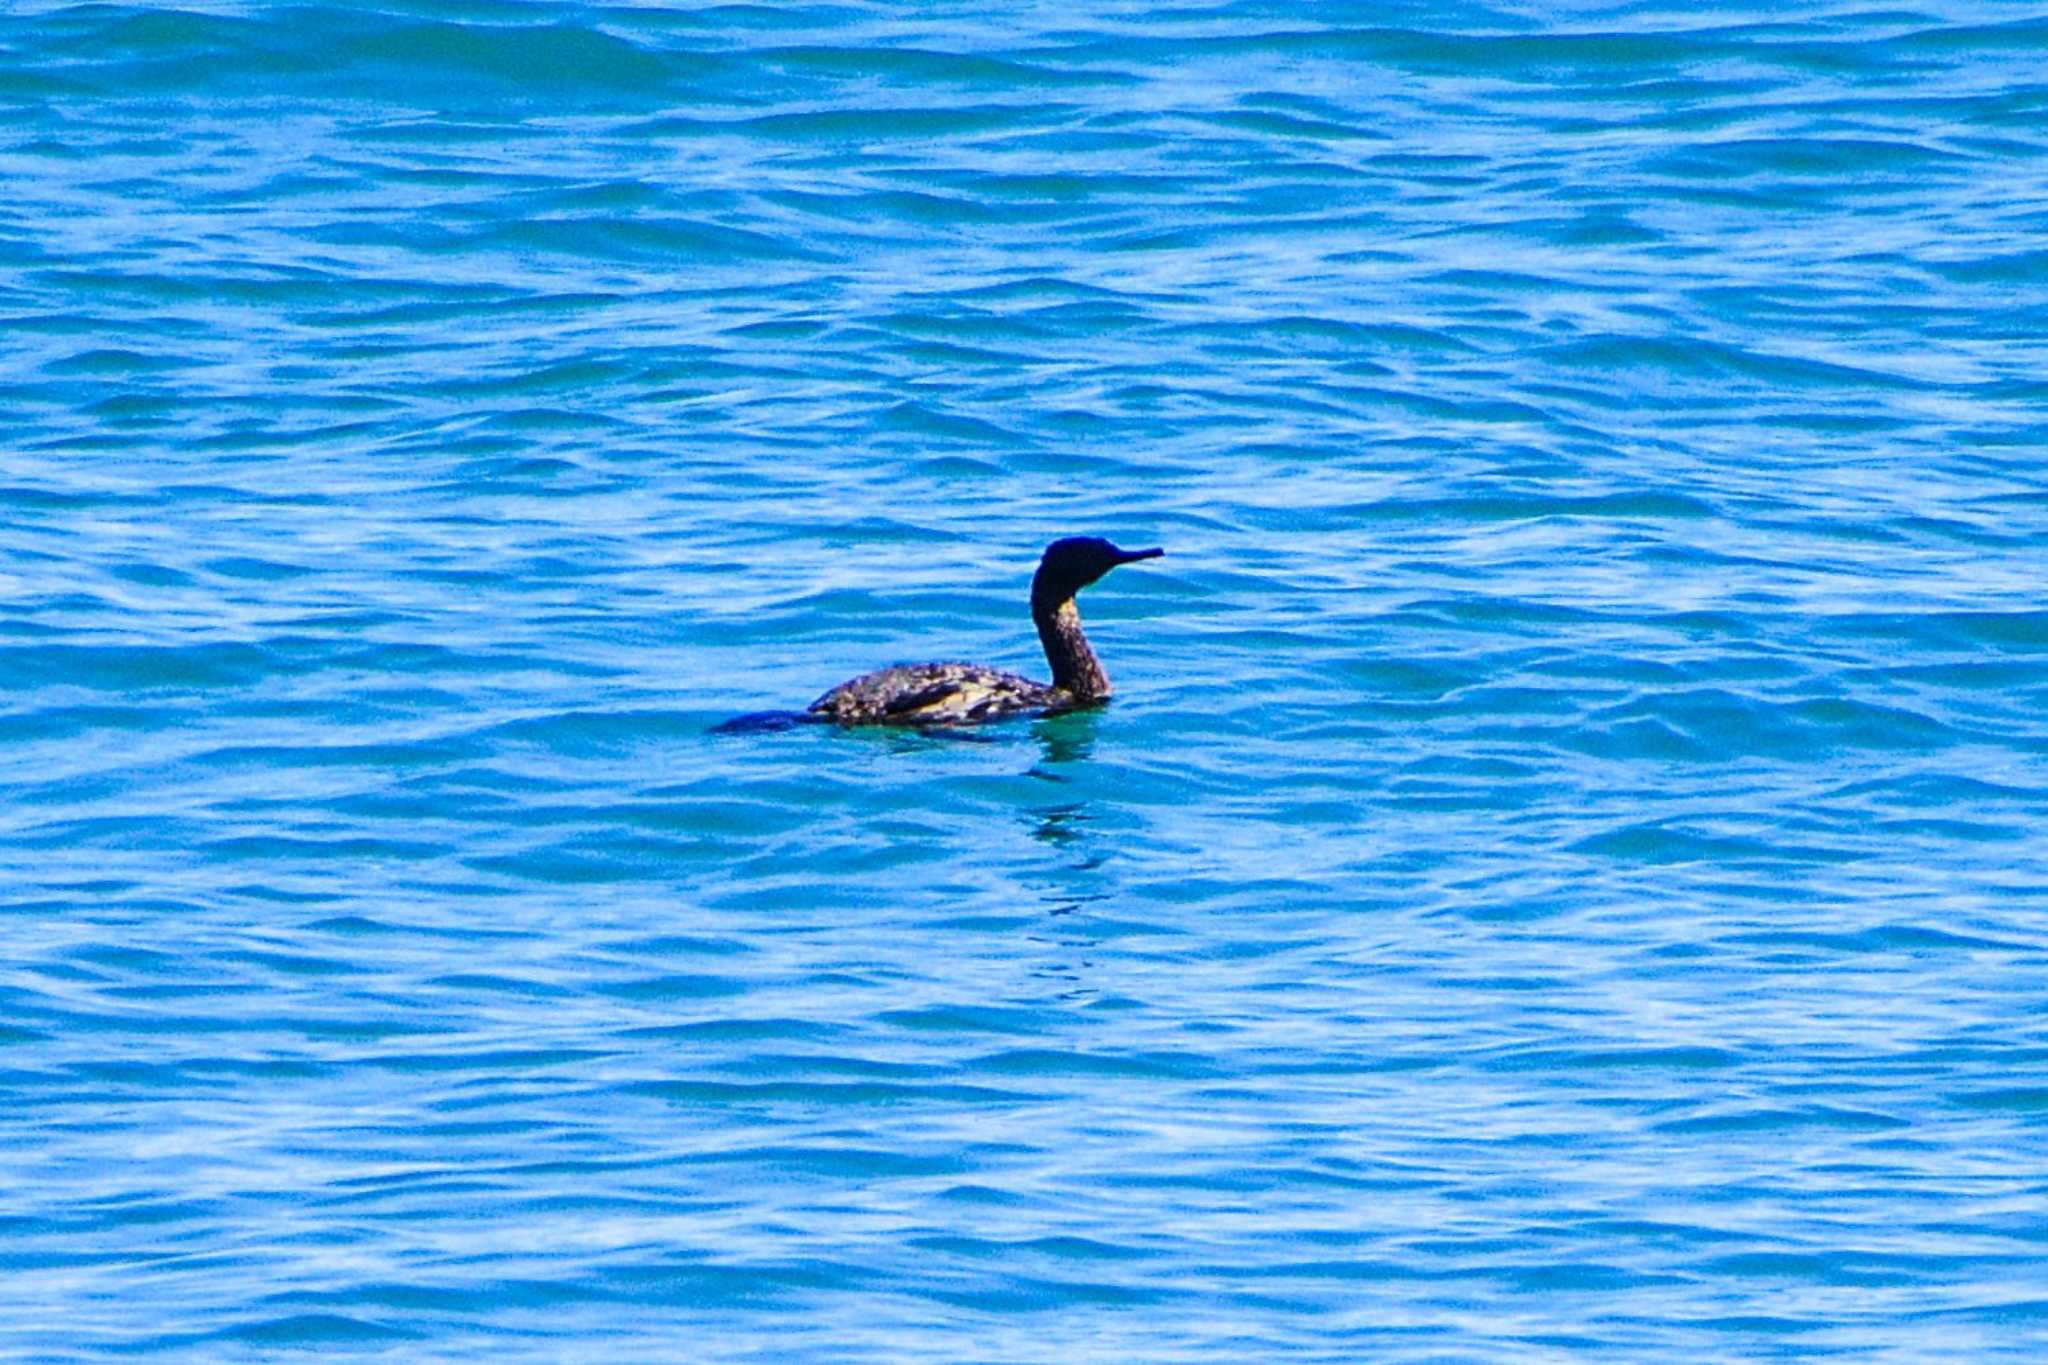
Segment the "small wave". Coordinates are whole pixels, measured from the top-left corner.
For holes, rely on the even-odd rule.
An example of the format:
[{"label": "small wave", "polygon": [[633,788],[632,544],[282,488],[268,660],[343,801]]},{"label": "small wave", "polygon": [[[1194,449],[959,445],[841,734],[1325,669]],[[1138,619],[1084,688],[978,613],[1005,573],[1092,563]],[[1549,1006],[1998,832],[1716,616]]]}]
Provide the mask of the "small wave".
[{"label": "small wave", "polygon": [[340,1347],[420,1340],[420,1333],[403,1327],[342,1313],[302,1313],[253,1321],[190,1339],[188,1344],[215,1343],[245,1343],[274,1350],[307,1347]]},{"label": "small wave", "polygon": [[1663,823],[1641,823],[1587,837],[1570,845],[1571,852],[1625,861],[1658,865],[1708,863],[1723,865],[1829,863],[1849,862],[1858,856],[1854,851],[1801,845],[1781,838],[1712,834]]},{"label": "small wave", "polygon": [[1907,389],[1931,388],[1925,380],[1906,374],[1781,353],[1773,353],[1704,340],[1674,341],[1655,337],[1610,335],[1580,339],[1547,349],[1543,358],[1557,366],[1605,371],[1660,371],[1674,376],[1739,378],[1774,387],[1852,385]]},{"label": "small wave", "polygon": [[1787,1108],[1749,1107],[1725,1109],[1656,1123],[1655,1130],[1669,1134],[1750,1134],[1792,1132],[1803,1130],[1842,1130],[1858,1132],[1892,1132],[1913,1126],[1909,1119],[1872,1110],[1833,1105],[1813,1104]]},{"label": "small wave", "polygon": [[758,49],[754,56],[767,65],[806,74],[816,73],[840,80],[899,84],[920,90],[937,84],[972,88],[1023,91],[1071,86],[1136,85],[1138,78],[1116,71],[1064,68],[982,55],[897,46],[875,47],[811,46]]},{"label": "small wave", "polygon": [[669,50],[655,52],[611,33],[572,25],[501,25],[437,22],[392,28],[360,37],[343,45],[342,56],[354,63],[440,77],[464,73],[505,82],[529,98],[544,98],[548,92],[583,86],[607,87],[627,91],[661,87],[678,78],[715,72],[721,64],[713,57]]},{"label": "small wave", "polygon": [[500,250],[616,259],[641,257],[676,262],[735,262],[812,259],[815,252],[785,238],[731,225],[672,217],[623,219],[606,215],[543,218],[489,226],[467,237],[448,239],[440,249],[448,251]]}]

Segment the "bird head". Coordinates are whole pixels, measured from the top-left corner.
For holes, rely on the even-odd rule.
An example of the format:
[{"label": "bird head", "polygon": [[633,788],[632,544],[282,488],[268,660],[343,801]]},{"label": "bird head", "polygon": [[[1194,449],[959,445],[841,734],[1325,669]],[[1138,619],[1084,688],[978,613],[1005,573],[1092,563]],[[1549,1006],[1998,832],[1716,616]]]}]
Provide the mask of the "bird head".
[{"label": "bird head", "polygon": [[1125,550],[1100,537],[1069,537],[1052,542],[1045,550],[1033,581],[1033,599],[1051,604],[1062,602],[1098,580],[1117,566],[1164,555],[1163,548]]}]

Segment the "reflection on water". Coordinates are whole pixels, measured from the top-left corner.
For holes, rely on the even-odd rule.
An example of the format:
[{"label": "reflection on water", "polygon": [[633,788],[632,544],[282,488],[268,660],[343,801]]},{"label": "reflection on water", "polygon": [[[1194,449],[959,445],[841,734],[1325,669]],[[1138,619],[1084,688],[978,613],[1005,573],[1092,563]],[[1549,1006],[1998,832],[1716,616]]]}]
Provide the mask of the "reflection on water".
[{"label": "reflection on water", "polygon": [[1065,846],[1076,842],[1084,835],[1082,827],[1087,819],[1087,802],[1076,802],[1064,804],[1034,808],[1035,823],[1032,832],[1034,837],[1043,842]]},{"label": "reflection on water", "polygon": [[1031,770],[1032,775],[1055,781],[1065,780],[1060,774],[1046,770],[1050,766],[1084,761],[1092,757],[1102,717],[1100,709],[1090,709],[1043,717],[1032,724],[1032,733],[1042,752],[1042,763]]},{"label": "reflection on water", "polygon": [[[1102,714],[1099,709],[1067,713],[1043,718],[1033,724],[1033,737],[1041,749],[1041,762],[1028,771],[1031,776],[1064,783],[1070,779],[1050,768],[1087,761],[1093,756]],[[1093,817],[1092,802],[1082,799],[1031,808],[1028,818],[1032,838],[1042,843],[1071,853],[1066,866],[1073,872],[1089,872],[1102,866],[1106,853],[1087,846],[1088,825]],[[1057,897],[1063,904],[1060,914],[1093,897],[1075,897],[1067,888]]]}]

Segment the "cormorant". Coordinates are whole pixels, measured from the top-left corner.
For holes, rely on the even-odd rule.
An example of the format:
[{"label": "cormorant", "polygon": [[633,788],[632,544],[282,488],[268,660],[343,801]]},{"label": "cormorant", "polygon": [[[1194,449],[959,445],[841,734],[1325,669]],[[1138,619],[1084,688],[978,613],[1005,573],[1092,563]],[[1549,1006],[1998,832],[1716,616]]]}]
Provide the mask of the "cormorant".
[{"label": "cormorant", "polygon": [[1025,715],[1067,711],[1101,704],[1111,693],[1110,681],[1083,633],[1074,595],[1116,566],[1163,555],[1164,549],[1124,550],[1099,537],[1073,537],[1057,540],[1046,548],[1032,582],[1030,608],[1053,675],[1049,686],[1006,671],[959,662],[891,665],[835,686],[808,707],[808,718],[848,725],[956,726]]}]

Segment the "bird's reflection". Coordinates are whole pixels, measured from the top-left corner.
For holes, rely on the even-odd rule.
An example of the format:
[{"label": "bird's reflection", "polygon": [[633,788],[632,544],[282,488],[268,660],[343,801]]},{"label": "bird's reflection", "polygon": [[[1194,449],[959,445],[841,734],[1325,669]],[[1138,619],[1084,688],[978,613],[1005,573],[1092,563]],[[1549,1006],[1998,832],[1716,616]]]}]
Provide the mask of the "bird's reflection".
[{"label": "bird's reflection", "polygon": [[1033,837],[1045,843],[1064,846],[1077,842],[1083,835],[1088,816],[1086,802],[1073,802],[1034,808],[1035,826],[1032,830]]},{"label": "bird's reflection", "polygon": [[1052,781],[1068,780],[1054,769],[1059,765],[1084,761],[1092,757],[1100,718],[1098,710],[1083,710],[1042,718],[1033,724],[1032,733],[1041,750],[1041,762],[1030,770],[1032,776]]},{"label": "bird's reflection", "polygon": [[[1098,711],[1082,711],[1045,718],[1033,725],[1033,736],[1041,748],[1041,761],[1030,770],[1030,775],[1044,780],[1064,783],[1071,780],[1060,768],[1090,759],[1093,754],[1099,719]],[[1081,844],[1091,817],[1090,803],[1084,799],[1031,808],[1032,836],[1043,843],[1062,848],[1076,848]],[[1082,856],[1074,865],[1081,870],[1099,865],[1100,856]]]},{"label": "bird's reflection", "polygon": [[[1108,851],[1091,838],[1090,826],[1096,817],[1093,802],[1085,798],[1032,806],[1020,812],[1033,839],[1063,856],[1048,861],[1031,880],[1037,883],[1038,896],[1053,917],[1064,917],[1107,895],[1097,887],[1095,875],[1108,859]],[[1101,713],[1084,711],[1044,718],[1033,725],[1033,737],[1042,750],[1039,763],[1029,770],[1032,777],[1065,784],[1075,778],[1064,770],[1092,758]]]},{"label": "bird's reflection", "polygon": [[1078,894],[1064,900],[1056,900],[1051,897],[1046,897],[1049,907],[1049,914],[1055,918],[1072,914],[1083,910],[1093,903],[1110,899],[1107,892],[1097,892],[1088,894]]},{"label": "bird's reflection", "polygon": [[1103,813],[1091,795],[1095,784],[1084,766],[1093,758],[1102,715],[1099,710],[1085,710],[1041,718],[1032,725],[1031,735],[1041,751],[1028,776],[1047,782],[1068,784],[1069,799],[1026,807],[1017,811],[1033,840],[1048,854],[1022,878],[1048,915],[1045,930],[1028,936],[1054,955],[1035,968],[1031,975],[1058,987],[1058,1000],[1085,1003],[1102,993],[1093,983],[1100,943],[1087,913],[1113,899],[1113,887],[1103,880],[1114,850],[1097,822]]}]

